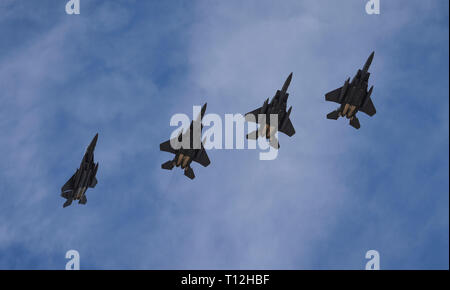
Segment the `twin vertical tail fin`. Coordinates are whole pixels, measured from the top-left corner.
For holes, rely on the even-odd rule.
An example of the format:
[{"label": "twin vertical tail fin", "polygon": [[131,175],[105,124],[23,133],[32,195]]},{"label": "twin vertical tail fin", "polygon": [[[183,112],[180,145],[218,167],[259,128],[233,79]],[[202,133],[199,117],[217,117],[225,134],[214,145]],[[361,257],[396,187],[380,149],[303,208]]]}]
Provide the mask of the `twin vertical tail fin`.
[{"label": "twin vertical tail fin", "polygon": [[87,199],[85,195],[83,195],[79,201],[79,204],[83,204],[83,205],[87,203]]},{"label": "twin vertical tail fin", "polygon": [[[360,124],[359,119],[355,116],[353,116],[350,120],[350,125],[355,128],[358,129],[360,128]],[[328,114],[327,115],[327,119],[337,120],[339,117],[339,110],[334,110],[336,111],[333,111]]]},{"label": "twin vertical tail fin", "polygon": [[275,149],[279,149],[280,147],[280,145],[278,139],[274,136],[276,135],[272,135],[270,136],[269,145]]},{"label": "twin vertical tail fin", "polygon": [[195,177],[195,175],[193,169],[189,166],[185,168],[184,175],[191,179],[194,179]]}]

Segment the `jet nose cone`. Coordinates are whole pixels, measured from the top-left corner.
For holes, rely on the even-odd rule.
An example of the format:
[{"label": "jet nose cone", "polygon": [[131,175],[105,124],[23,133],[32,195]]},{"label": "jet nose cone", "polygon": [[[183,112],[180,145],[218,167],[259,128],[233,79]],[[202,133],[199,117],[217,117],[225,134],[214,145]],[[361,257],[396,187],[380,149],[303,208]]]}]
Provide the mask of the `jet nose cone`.
[{"label": "jet nose cone", "polygon": [[376,52],[373,51],[368,58],[367,62],[369,62],[369,66],[372,61],[374,57],[374,53]]},{"label": "jet nose cone", "polygon": [[363,69],[364,71],[368,71],[369,68],[371,64],[374,57],[374,51],[373,51],[368,58],[365,64]]},{"label": "jet nose cone", "polygon": [[293,72],[291,72],[288,77],[286,81],[287,82],[288,81],[289,85],[291,81],[293,76]]},{"label": "jet nose cone", "polygon": [[95,148],[98,138],[98,132],[92,140],[89,146],[89,148],[93,149],[94,148]]},{"label": "jet nose cone", "polygon": [[291,72],[287,78],[282,88],[282,91],[285,92],[286,92],[289,86],[292,79],[293,73]]},{"label": "jet nose cone", "polygon": [[201,111],[201,117],[202,119],[206,111],[207,105],[207,103],[206,103],[202,106]]}]

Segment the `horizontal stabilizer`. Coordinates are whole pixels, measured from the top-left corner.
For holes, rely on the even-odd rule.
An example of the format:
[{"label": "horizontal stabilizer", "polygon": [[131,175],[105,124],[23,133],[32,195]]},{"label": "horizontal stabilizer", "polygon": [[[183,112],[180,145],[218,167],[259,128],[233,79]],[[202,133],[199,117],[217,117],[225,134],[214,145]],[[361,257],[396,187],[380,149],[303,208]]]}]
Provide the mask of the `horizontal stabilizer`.
[{"label": "horizontal stabilizer", "polygon": [[328,114],[327,115],[327,119],[331,119],[336,120],[339,118],[339,113],[336,109],[335,111],[333,111]]},{"label": "horizontal stabilizer", "polygon": [[162,169],[171,170],[172,170],[174,166],[173,162],[174,164],[173,160],[169,160],[171,161],[168,161],[162,164],[161,167]]},{"label": "horizontal stabilizer", "polygon": [[63,204],[63,208],[67,207],[67,206],[71,205],[72,201],[74,200],[70,198],[71,199],[67,199],[65,203]]}]

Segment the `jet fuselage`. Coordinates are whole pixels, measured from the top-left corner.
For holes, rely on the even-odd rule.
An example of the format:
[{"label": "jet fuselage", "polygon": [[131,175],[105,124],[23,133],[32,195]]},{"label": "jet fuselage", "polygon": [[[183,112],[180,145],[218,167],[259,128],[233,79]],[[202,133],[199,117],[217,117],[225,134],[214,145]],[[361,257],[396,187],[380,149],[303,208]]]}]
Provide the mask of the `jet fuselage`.
[{"label": "jet fuselage", "polygon": [[[160,144],[160,150],[163,151],[169,152],[175,155],[173,159],[166,162],[161,165],[162,169],[171,170],[175,167],[181,167],[184,171],[185,176],[191,179],[195,178],[194,172],[190,166],[193,160],[205,167],[209,165],[210,161],[203,146],[201,138],[201,131],[203,127],[201,123],[206,110],[206,102],[202,108],[199,116],[197,120],[192,122],[190,127],[185,134],[181,131],[177,137]],[[173,144],[176,141],[181,145],[177,150]],[[188,144],[184,144],[183,145],[183,140],[189,140]],[[200,130],[196,133],[197,128]],[[188,148],[182,146],[184,145]]]},{"label": "jet fuselage", "polygon": [[343,88],[344,92],[344,101],[341,105],[339,110],[342,117],[346,117],[348,119],[352,119],[356,114],[361,106],[363,101],[367,95],[368,81],[370,74],[359,69],[357,73],[353,78],[351,82],[346,81]]},{"label": "jet fuselage", "polygon": [[81,162],[80,166],[75,173],[61,189],[61,196],[67,199],[66,203],[63,206],[65,207],[71,204],[73,200],[79,200],[83,205],[87,200],[85,196],[88,187],[94,187],[97,183],[96,175],[98,168],[98,163],[94,163],[94,151],[98,137],[98,133],[91,142],[86,151]]},{"label": "jet fuselage", "polygon": [[264,103],[261,109],[261,114],[265,114],[265,120],[261,123],[257,120],[263,128],[260,132],[261,136],[266,136],[266,139],[269,139],[271,135],[276,132],[275,127],[271,123],[270,115],[277,115],[277,128],[281,127],[285,120],[289,119],[290,110],[286,111],[287,105],[287,101],[289,94],[285,92],[278,90],[275,95],[272,99],[268,104]]}]

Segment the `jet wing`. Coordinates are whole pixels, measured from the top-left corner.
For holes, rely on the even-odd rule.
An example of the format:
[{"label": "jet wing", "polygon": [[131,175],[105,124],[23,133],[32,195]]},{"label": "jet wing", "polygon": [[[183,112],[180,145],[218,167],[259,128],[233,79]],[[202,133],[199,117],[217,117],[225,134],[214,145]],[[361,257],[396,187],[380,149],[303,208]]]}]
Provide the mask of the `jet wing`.
[{"label": "jet wing", "polygon": [[62,189],[61,187],[61,192],[64,192],[73,190],[73,184],[76,173],[63,185]]},{"label": "jet wing", "polygon": [[[259,114],[261,110],[261,106],[260,108],[256,109],[253,111],[249,112],[245,114],[245,120],[248,121],[256,121],[257,124],[258,118],[258,114]],[[255,119],[249,119],[248,116],[252,116],[253,114],[254,118]]]},{"label": "jet wing", "polygon": [[341,104],[339,101],[339,99],[341,92],[342,87],[339,88],[327,93],[325,96],[326,101],[330,101],[335,102]]},{"label": "jet wing", "polygon": [[93,176],[90,184],[89,187],[94,188],[98,182],[98,181],[95,176]]},{"label": "jet wing", "polygon": [[202,166],[207,167],[210,163],[210,161],[205,149],[203,147],[200,152],[200,154],[196,154],[194,158],[192,160],[202,165]]},{"label": "jet wing", "polygon": [[292,124],[290,119],[288,119],[284,127],[280,128],[279,129],[280,132],[284,133],[290,137],[294,135],[295,134],[295,130]]},{"label": "jet wing", "polygon": [[167,141],[160,144],[160,150],[163,151],[175,154],[178,152],[174,149],[173,149],[170,143],[170,140]]},{"label": "jet wing", "polygon": [[373,116],[376,112],[376,110],[370,97],[364,102],[364,105],[358,110],[365,113],[370,116]]}]

